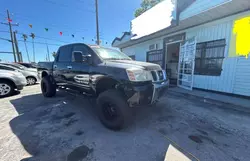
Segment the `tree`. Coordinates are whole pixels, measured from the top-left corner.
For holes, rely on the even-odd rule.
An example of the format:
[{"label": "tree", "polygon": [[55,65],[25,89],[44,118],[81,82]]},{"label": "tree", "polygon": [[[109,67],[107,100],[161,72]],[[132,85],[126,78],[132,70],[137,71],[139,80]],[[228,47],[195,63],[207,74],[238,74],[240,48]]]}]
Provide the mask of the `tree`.
[{"label": "tree", "polygon": [[52,55],[55,59],[56,56],[56,52],[53,52]]},{"label": "tree", "polygon": [[135,12],[134,16],[137,17],[139,16],[146,11],[147,10],[145,10],[142,8],[138,8]]},{"label": "tree", "polygon": [[143,0],[141,4],[141,7],[136,10],[134,14],[135,17],[138,17],[139,16],[149,9],[153,7],[157,4],[161,2],[162,1],[164,0]]},{"label": "tree", "polygon": [[31,33],[30,37],[32,37],[33,51],[33,62],[35,62],[35,51],[34,42],[35,34],[33,33]]}]

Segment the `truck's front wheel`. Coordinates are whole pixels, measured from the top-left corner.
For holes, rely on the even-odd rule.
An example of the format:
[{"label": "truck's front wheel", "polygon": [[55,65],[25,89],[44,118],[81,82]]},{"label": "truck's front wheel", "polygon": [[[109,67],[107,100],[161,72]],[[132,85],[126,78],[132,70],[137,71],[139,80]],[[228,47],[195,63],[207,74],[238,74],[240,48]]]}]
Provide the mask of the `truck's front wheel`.
[{"label": "truck's front wheel", "polygon": [[102,92],[97,99],[97,112],[100,120],[104,126],[112,130],[120,130],[126,127],[132,120],[132,113],[131,109],[128,105],[123,96],[119,91],[112,89]]},{"label": "truck's front wheel", "polygon": [[42,94],[46,97],[51,97],[55,96],[56,92],[56,88],[55,84],[52,84],[54,83],[50,80],[49,76],[46,76],[42,78],[41,84],[41,88]]}]

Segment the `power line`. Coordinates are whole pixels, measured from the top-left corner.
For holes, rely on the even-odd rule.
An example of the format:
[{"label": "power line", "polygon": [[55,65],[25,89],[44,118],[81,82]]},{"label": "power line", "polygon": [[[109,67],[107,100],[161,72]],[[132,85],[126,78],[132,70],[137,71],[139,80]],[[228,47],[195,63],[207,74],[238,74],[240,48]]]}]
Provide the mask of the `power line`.
[{"label": "power line", "polygon": [[[51,38],[42,37],[40,36],[36,36],[36,38],[48,40],[60,42],[65,43],[71,43],[69,42],[63,41]],[[101,32],[100,34],[100,43],[105,44],[109,44],[109,41],[105,39],[103,39],[102,35],[101,37]],[[23,33],[18,32],[15,34],[22,35],[28,35]],[[92,41],[96,40],[96,35],[92,40]],[[0,31],[0,32],[4,32],[9,33],[9,31]]]},{"label": "power line", "polygon": [[5,33],[11,33],[8,31],[0,31],[0,32]]},{"label": "power line", "polygon": [[[41,44],[45,45],[48,44],[46,45],[59,46],[63,46],[59,44],[53,44],[40,42],[33,42],[36,44]],[[34,43],[31,41],[26,41],[26,42],[30,43]],[[24,42],[24,40],[23,40],[19,40],[17,41]]]},{"label": "power line", "polygon": [[[25,21],[30,23],[28,24],[37,24],[37,23],[38,22],[38,24],[42,24],[44,25],[44,23],[40,23],[37,21],[34,23],[31,21],[35,21],[31,19],[35,19],[35,18],[23,16],[18,15],[14,15],[18,18],[16,19],[21,19],[21,21]],[[62,27],[67,29],[65,30],[71,30],[72,28],[73,27],[68,24],[63,23],[65,24],[62,25],[61,25],[57,24],[59,25],[53,24],[45,25],[44,27],[48,26],[52,26],[52,28],[50,27],[48,28],[54,30],[54,28]],[[83,29],[81,30],[75,30],[71,32],[63,30],[65,31],[62,32],[66,33],[64,32],[72,34],[73,33],[82,33],[86,31],[88,31],[88,29]]]},{"label": "power line", "polygon": [[[56,41],[64,43],[71,43],[69,42],[63,41],[51,38],[42,37],[40,36],[36,36],[36,38],[44,39],[47,40]],[[25,35],[27,34],[17,32],[16,34],[21,35]],[[11,33],[9,31],[0,31],[1,32]],[[1,39],[7,40],[11,42],[12,41],[4,38],[0,38]]]},{"label": "power line", "polygon": [[[86,3],[86,0],[78,0],[78,2],[85,3]],[[94,5],[94,3],[91,4]],[[87,1],[90,2],[92,1]]]},{"label": "power line", "polygon": [[56,41],[64,43],[69,43],[71,42],[67,42],[59,40],[48,38],[37,36],[36,37],[38,38],[48,40]]},{"label": "power line", "polygon": [[[37,36],[34,37],[38,38],[48,40],[60,42],[65,43],[69,43],[71,42],[67,42],[55,39],[51,38],[48,38],[35,35]],[[26,34],[18,32],[17,34],[22,35],[26,35]]]},{"label": "power line", "polygon": [[10,52],[0,51],[0,53],[11,54],[13,54],[13,52]]},{"label": "power line", "polygon": [[[48,0],[44,0],[44,1],[52,4],[59,5],[59,6],[68,8],[69,6],[69,5],[61,3],[56,2],[54,1]],[[73,8],[78,10],[76,11],[82,11],[80,12],[85,11],[92,13],[96,13],[95,12],[89,9],[85,9],[77,7],[75,7]]]},{"label": "power line", "polygon": [[11,42],[11,40],[5,38],[1,38],[0,36],[0,40],[3,40]]}]

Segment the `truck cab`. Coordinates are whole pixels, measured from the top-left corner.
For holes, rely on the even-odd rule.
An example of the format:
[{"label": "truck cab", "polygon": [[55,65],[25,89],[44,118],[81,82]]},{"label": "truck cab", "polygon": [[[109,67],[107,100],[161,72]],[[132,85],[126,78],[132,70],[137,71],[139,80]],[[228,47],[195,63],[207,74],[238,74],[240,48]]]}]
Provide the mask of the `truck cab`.
[{"label": "truck cab", "polygon": [[[129,118],[132,114],[129,112],[133,107],[153,104],[160,98],[168,87],[169,83],[165,72],[159,65],[145,62],[134,61],[125,54],[114,49],[106,48],[99,46],[92,46],[80,43],[71,44],[60,47],[53,63],[46,63],[44,62],[38,63],[38,70],[42,78],[41,87],[44,97],[53,97],[56,93],[56,89],[58,86],[62,86],[83,92],[83,93],[97,97],[97,107],[98,115],[102,123],[107,127],[111,129],[122,129]],[[117,118],[111,118],[117,115]]]}]

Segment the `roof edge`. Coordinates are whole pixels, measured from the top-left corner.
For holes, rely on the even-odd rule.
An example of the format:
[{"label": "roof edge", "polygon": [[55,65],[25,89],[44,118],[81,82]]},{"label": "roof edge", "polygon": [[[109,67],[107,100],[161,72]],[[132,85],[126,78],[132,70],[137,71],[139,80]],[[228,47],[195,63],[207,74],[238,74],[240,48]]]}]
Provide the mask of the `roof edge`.
[{"label": "roof edge", "polygon": [[118,38],[120,37],[116,37],[112,42],[112,47],[115,42],[116,41],[121,41],[126,35],[130,36],[131,34],[131,32],[124,32],[122,36],[123,37]]}]

